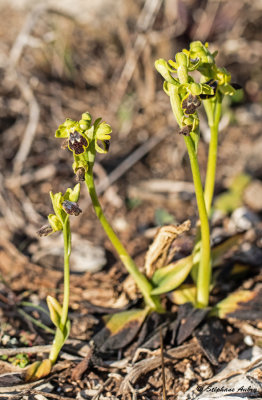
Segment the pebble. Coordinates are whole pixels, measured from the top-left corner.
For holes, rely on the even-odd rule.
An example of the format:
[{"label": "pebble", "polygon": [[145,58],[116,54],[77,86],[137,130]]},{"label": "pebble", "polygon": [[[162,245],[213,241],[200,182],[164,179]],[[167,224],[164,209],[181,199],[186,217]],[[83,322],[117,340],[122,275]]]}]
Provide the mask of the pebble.
[{"label": "pebble", "polygon": [[253,212],[247,208],[245,207],[241,207],[239,208],[238,208],[232,213],[231,218],[228,224],[228,227],[229,231],[236,232],[241,232],[246,231],[256,226],[256,225],[260,220],[258,216]]},{"label": "pebble", "polygon": [[259,180],[253,180],[247,187],[244,192],[244,194],[243,198],[246,205],[253,210],[253,211],[258,212],[262,211],[262,182]]},{"label": "pebble", "polygon": [[[93,273],[101,270],[106,265],[107,261],[104,247],[95,246],[88,240],[75,233],[72,233],[72,250],[70,258],[70,270],[79,273],[84,273],[88,271]],[[32,261],[46,266],[53,267],[61,266],[63,269],[63,238],[61,234],[56,236],[52,235],[40,240],[29,247],[29,250],[32,254]]]}]

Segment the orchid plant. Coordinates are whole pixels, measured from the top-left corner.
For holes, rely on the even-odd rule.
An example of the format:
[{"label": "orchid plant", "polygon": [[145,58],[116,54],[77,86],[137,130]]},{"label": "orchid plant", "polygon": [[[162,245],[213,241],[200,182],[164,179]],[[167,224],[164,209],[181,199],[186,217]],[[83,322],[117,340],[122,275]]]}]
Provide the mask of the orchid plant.
[{"label": "orchid plant", "polygon": [[[222,101],[225,95],[234,95],[239,86],[231,83],[231,76],[225,68],[218,68],[214,60],[218,52],[210,53],[207,43],[203,44],[199,41],[190,43],[190,49],[177,53],[174,60],[168,60],[160,59],[155,62],[155,67],[165,80],[163,87],[165,92],[169,97],[173,113],[180,128],[179,133],[183,135],[189,156],[191,167],[200,221],[200,233],[197,238],[193,254],[194,254],[192,277],[197,281],[196,305],[200,307],[207,307],[209,299],[210,283],[212,263],[211,256],[209,220],[214,192],[216,171],[218,135]],[[210,141],[205,185],[204,190],[201,180],[197,155],[198,143],[200,137],[198,109],[203,101],[210,129]],[[189,72],[197,70],[200,74],[199,82],[196,82]]]},{"label": "orchid plant", "polygon": [[[99,118],[93,122],[90,114],[86,111],[78,122],[68,118],[60,125],[55,134],[56,138],[63,139],[62,149],[69,149],[73,156],[73,168],[78,184],[73,189],[67,189],[66,194],[50,192],[54,213],[48,216],[49,225],[45,225],[38,232],[41,237],[62,230],[64,241],[64,298],[62,307],[55,298],[48,296],[47,301],[51,319],[56,327],[56,332],[49,359],[30,365],[27,374],[27,380],[33,380],[48,374],[69,334],[70,324],[68,317],[69,295],[69,261],[71,250],[70,215],[78,216],[81,212],[77,202],[80,194],[80,183],[84,181],[90,195],[95,213],[128,273],[132,276],[144,299],[145,307],[141,315],[141,310],[126,312],[126,315],[121,314],[121,321],[133,319],[137,314],[142,321],[150,311],[164,312],[160,295],[178,288],[185,280],[190,273],[196,284],[196,292],[190,293],[190,300],[196,307],[207,307],[209,300],[211,269],[220,260],[221,249],[210,249],[210,218],[215,182],[218,134],[222,100],[225,95],[233,95],[239,87],[230,83],[231,77],[226,69],[217,67],[215,61],[216,54],[209,51],[208,45],[198,41],[190,44],[190,48],[176,54],[175,60],[158,59],[154,65],[164,79],[164,91],[169,96],[172,110],[179,127],[179,132],[184,138],[190,161],[200,221],[200,226],[195,242],[195,246],[191,255],[154,270],[149,262],[149,270],[142,273],[123,245],[104,214],[96,192],[93,171],[96,153],[107,153],[110,146],[111,126]],[[203,189],[201,180],[197,153],[200,136],[198,109],[203,103],[211,133],[205,185]],[[189,229],[189,223],[186,222],[172,232],[173,226],[167,234],[179,234]],[[201,74],[198,82],[191,75],[191,73],[196,70]],[[154,253],[158,246],[157,242],[150,247],[149,252]],[[223,250],[232,244],[225,243]]]}]

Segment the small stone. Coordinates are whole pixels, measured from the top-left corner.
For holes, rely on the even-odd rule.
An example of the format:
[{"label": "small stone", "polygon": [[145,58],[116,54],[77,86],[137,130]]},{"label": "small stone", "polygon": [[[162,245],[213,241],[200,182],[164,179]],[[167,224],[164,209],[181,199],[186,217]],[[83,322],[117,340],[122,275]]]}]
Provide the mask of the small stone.
[{"label": "small stone", "polygon": [[259,219],[256,214],[251,211],[245,207],[241,207],[239,208],[238,208],[233,212],[231,216],[231,220],[233,224],[238,232],[246,231],[250,229],[256,225],[259,221]]},{"label": "small stone", "polygon": [[259,180],[253,180],[247,187],[244,192],[244,201],[247,206],[253,210],[253,211],[258,212],[262,211],[262,182]]},{"label": "small stone", "polygon": [[251,346],[250,347],[254,345],[254,342],[251,336],[250,335],[246,335],[244,338],[244,342],[247,346]]}]

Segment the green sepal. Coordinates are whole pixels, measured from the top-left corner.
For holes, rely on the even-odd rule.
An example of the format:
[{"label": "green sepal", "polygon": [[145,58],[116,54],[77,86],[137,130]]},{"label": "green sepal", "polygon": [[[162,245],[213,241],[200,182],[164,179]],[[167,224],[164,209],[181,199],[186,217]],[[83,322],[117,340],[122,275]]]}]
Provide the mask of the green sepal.
[{"label": "green sepal", "polygon": [[105,147],[103,148],[100,146],[99,145],[96,140],[95,145],[95,149],[98,153],[103,154],[107,153],[108,151],[106,148],[105,144],[102,142],[102,145]]},{"label": "green sepal", "polygon": [[61,222],[57,216],[53,214],[49,214],[48,217],[48,219],[49,223],[53,230],[53,232],[55,232],[59,231],[63,229],[62,223]]},{"label": "green sepal", "polygon": [[59,218],[61,223],[63,224],[64,221],[67,214],[65,212],[62,208],[62,204],[64,200],[61,192],[53,194],[54,193],[50,192],[50,196],[55,214]]},{"label": "green sepal", "polygon": [[159,59],[155,61],[155,67],[156,69],[165,80],[166,81],[171,84],[173,84],[177,86],[179,85],[179,82],[171,76],[170,69],[167,62],[163,59]]},{"label": "green sepal", "polygon": [[232,96],[236,93],[236,89],[235,89],[229,84],[224,84],[226,85],[219,86],[219,90],[225,95],[229,95]]},{"label": "green sepal", "polygon": [[96,137],[101,140],[109,140],[111,138],[110,134],[112,131],[112,129],[110,125],[105,122],[101,122],[103,123],[100,123],[96,131]]},{"label": "green sepal", "polygon": [[[105,143],[104,141],[107,140],[108,142],[111,138],[110,134],[112,131],[111,126],[105,122],[100,123],[101,118],[100,120],[95,121],[94,127],[95,133],[95,150],[100,153],[107,153],[108,151],[108,147]],[[103,148],[99,145],[98,141],[101,141]]]},{"label": "green sepal", "polygon": [[63,200],[68,200],[73,202],[77,202],[79,198],[80,194],[80,183],[77,183],[73,189],[69,188],[66,191],[63,197],[65,199]]},{"label": "green sepal", "polygon": [[163,85],[163,89],[165,93],[169,96],[170,96],[169,89],[169,83],[166,81],[164,81]]},{"label": "green sepal", "polygon": [[66,138],[69,136],[70,132],[70,130],[74,129],[77,125],[78,123],[75,121],[69,118],[67,118],[65,122],[59,126],[55,133],[55,137],[60,138]]}]

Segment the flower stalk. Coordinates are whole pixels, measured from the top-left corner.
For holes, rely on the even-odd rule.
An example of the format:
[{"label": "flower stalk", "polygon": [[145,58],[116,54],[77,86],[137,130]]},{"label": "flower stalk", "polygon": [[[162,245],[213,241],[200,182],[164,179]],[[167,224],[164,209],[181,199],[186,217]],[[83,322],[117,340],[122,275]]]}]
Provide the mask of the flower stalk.
[{"label": "flower stalk", "polygon": [[141,272],[139,270],[135,263],[128,253],[111,226],[104,214],[102,208],[98,199],[95,187],[92,168],[89,168],[86,173],[85,180],[92,202],[94,210],[104,230],[115,249],[129,274],[133,277],[144,298],[146,305],[152,310],[162,312],[163,310],[160,303],[158,296],[153,296],[150,294],[153,288],[153,287],[144,274]]},{"label": "flower stalk", "polygon": [[[190,135],[184,137],[190,161],[191,168],[194,185],[200,220],[200,227],[202,242],[197,280],[197,297],[196,302],[199,307],[204,307],[208,305],[209,293],[209,286],[211,273],[210,250],[210,234],[208,216],[206,208],[203,190],[199,168],[196,149],[193,141]],[[169,91],[171,106],[175,117],[181,129],[182,126],[183,116],[183,112],[180,106],[180,98],[178,92],[178,88],[170,84]]]}]

